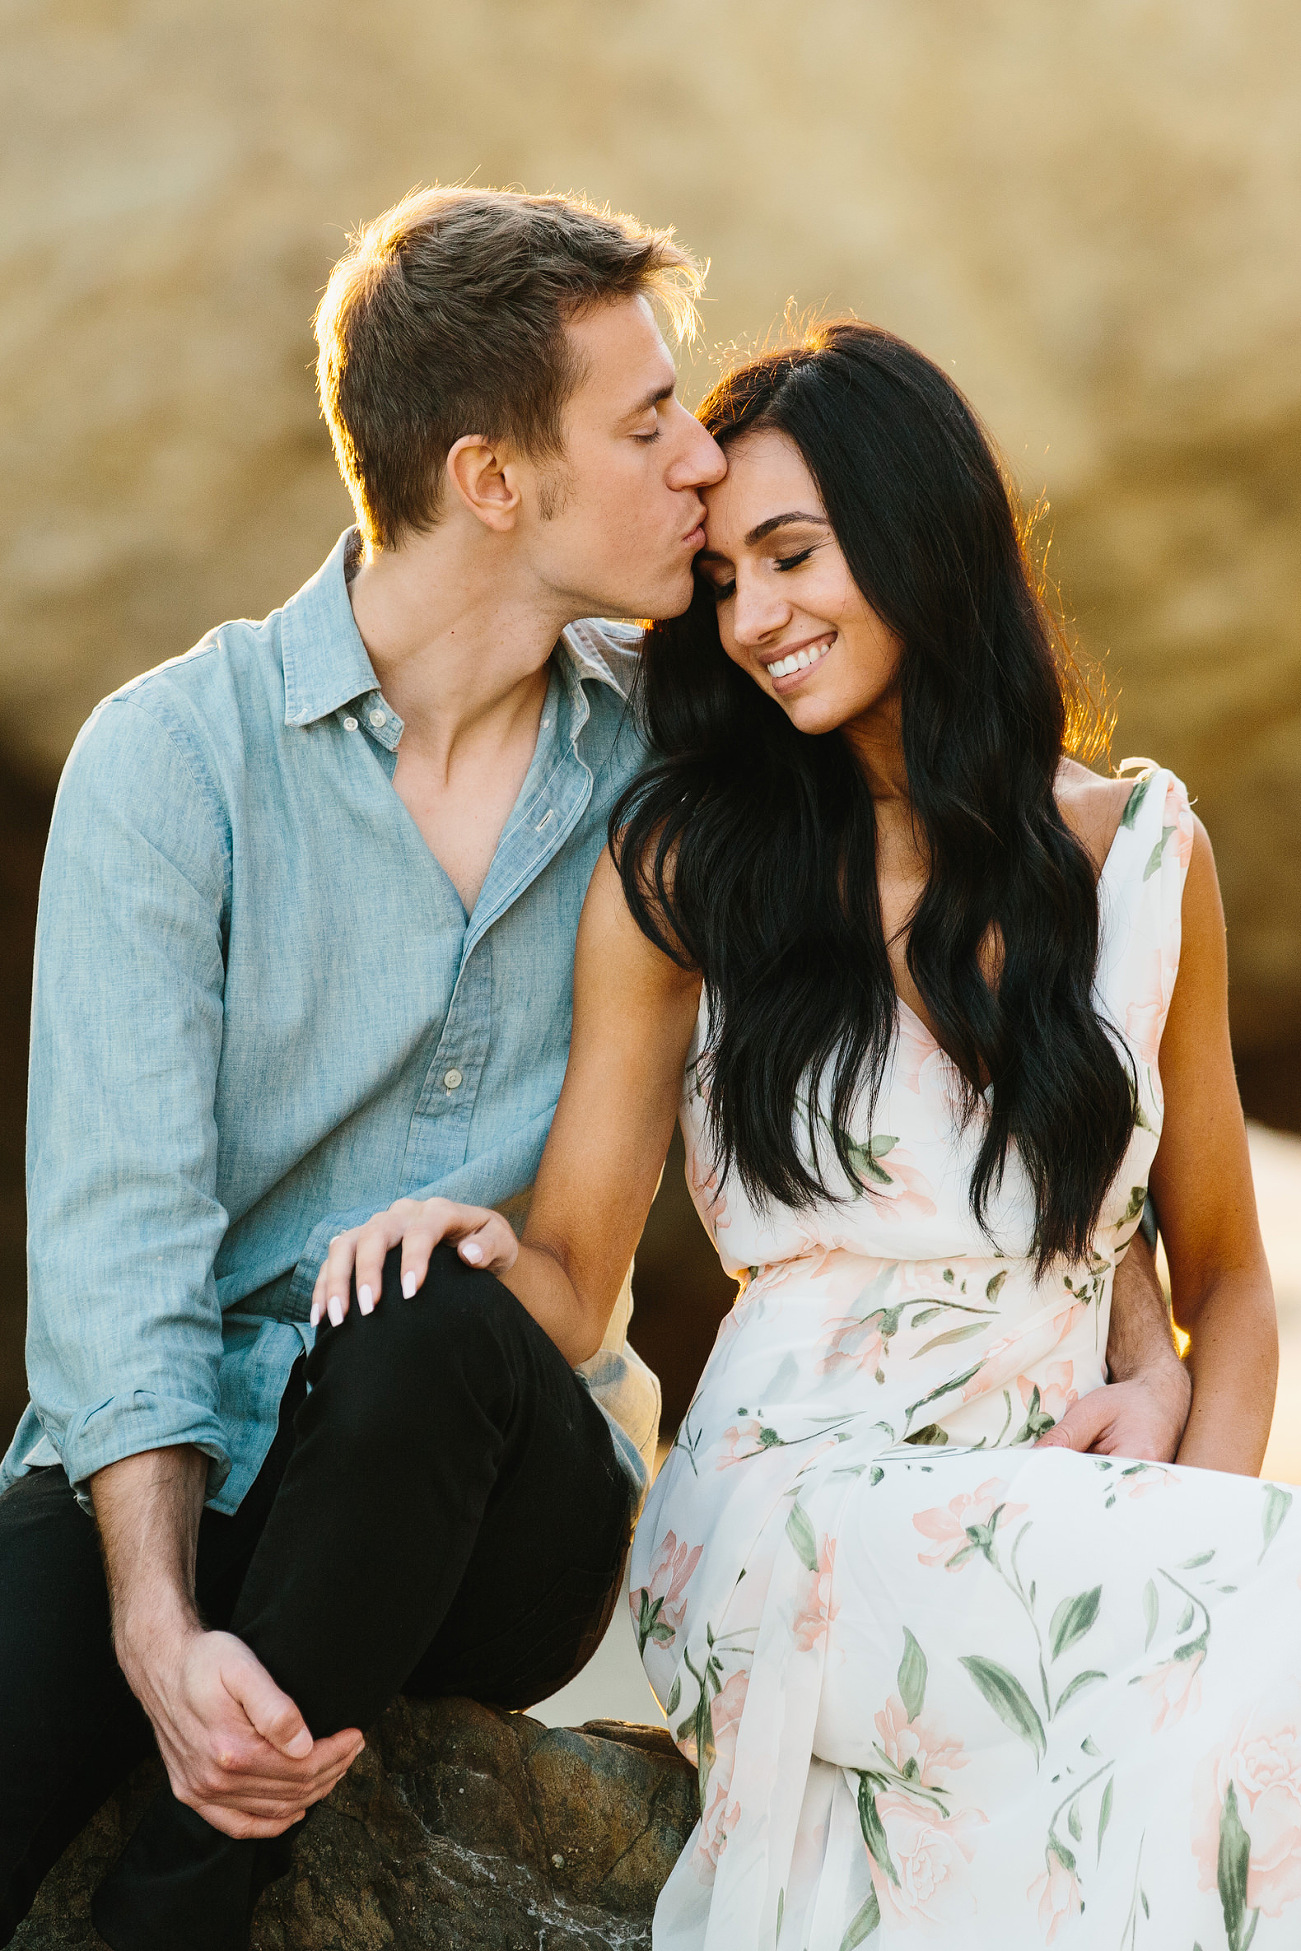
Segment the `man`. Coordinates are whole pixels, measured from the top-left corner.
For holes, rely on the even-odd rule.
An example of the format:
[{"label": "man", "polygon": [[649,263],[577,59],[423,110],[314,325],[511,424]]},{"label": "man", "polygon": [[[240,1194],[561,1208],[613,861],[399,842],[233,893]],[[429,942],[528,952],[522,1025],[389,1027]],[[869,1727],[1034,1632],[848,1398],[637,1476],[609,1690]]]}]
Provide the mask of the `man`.
[{"label": "man", "polygon": [[[599,1355],[578,1372],[504,1287],[440,1253],[418,1293],[359,1291],[345,1324],[308,1322],[311,1288],[331,1235],[404,1193],[502,1205],[527,1196],[558,1095],[569,1037],[573,937],[610,808],[640,756],[624,699],[637,633],[582,618],[678,614],[689,601],[704,487],[723,475],[722,455],[680,403],[651,299],[688,325],[695,273],[671,238],[564,200],[479,191],[426,191],[367,229],[334,273],[318,318],[321,397],[359,520],[304,589],[263,624],[234,623],[106,701],[79,738],[60,790],[43,883],[34,1014],[29,1151],[31,1408],[5,1461],[0,1510],[0,1941],[8,1940],[51,1862],[127,1768],[156,1740],[170,1779],[94,1903],[97,1929],[115,1951],[237,1951],[261,1888],[286,1868],[292,1828],[356,1757],[364,1729],[400,1689],[531,1705],[582,1665],[608,1620],[656,1435],[658,1389],[626,1345],[627,1287]],[[1136,1329],[1150,1378],[1104,1394],[1166,1454],[1178,1438],[1159,1310],[1138,1286],[1117,1317]]]}]

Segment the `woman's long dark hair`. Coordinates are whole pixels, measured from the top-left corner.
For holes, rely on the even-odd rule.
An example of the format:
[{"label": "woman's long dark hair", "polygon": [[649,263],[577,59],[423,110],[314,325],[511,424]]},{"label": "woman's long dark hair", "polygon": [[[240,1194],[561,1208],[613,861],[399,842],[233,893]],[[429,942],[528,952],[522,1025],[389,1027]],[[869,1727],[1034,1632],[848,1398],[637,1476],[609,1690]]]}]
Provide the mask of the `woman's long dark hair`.
[{"label": "woman's long dark hair", "polygon": [[[849,321],[821,327],[800,346],[764,355],[725,377],[699,412],[723,446],[758,428],[779,429],[802,453],[858,590],[901,641],[902,743],[912,807],[929,855],[929,878],[911,925],[907,965],[965,1085],[965,1115],[985,1125],[971,1184],[972,1210],[983,1228],[1013,1146],[1034,1190],[1033,1252],[1041,1273],[1058,1254],[1082,1259],[1133,1130],[1132,1076],[1092,1004],[1100,921],[1092,866],[1058,810],[1054,787],[1073,702],[1053,627],[1037,592],[1016,510],[989,443],[965,398],[932,362],[884,331]],[[705,1065],[711,1136],[724,1176],[734,1169],[749,1196],[800,1208],[827,1194],[815,1117],[811,1165],[795,1135],[830,1073],[830,1142],[850,1179],[872,1180],[849,1126],[874,1106],[896,1021],[896,995],[881,921],[872,794],[844,736],[802,734],[721,649],[713,593],[700,581],[688,613],[649,631],[639,684],[652,758],[616,806],[610,830],[630,909],[649,939],[704,974],[714,1027]],[[987,981],[980,957],[997,944],[997,977]]]}]

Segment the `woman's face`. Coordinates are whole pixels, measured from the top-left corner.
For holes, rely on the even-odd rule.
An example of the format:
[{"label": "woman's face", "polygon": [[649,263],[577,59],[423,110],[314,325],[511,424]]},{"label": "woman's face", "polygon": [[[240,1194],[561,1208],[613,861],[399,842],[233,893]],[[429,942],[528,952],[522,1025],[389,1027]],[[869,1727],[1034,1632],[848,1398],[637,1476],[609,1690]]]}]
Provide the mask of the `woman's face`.
[{"label": "woman's face", "polygon": [[715,591],[721,641],[728,656],[782,706],[798,730],[809,734],[830,732],[865,716],[893,694],[901,656],[901,642],[868,605],[853,580],[800,451],[785,434],[765,429],[739,438],[727,446],[728,473],[722,482],[706,491],[706,543],[695,565]]}]

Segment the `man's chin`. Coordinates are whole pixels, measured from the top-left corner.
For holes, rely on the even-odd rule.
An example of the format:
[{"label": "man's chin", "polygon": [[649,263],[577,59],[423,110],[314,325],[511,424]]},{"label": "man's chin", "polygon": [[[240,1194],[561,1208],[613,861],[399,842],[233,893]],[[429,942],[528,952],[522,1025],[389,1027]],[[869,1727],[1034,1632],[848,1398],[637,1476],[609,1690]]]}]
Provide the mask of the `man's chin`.
[{"label": "man's chin", "polygon": [[683,577],[668,579],[656,592],[653,598],[649,598],[628,613],[637,615],[638,620],[653,622],[667,621],[682,615],[690,608],[694,591],[694,580],[689,567]]}]

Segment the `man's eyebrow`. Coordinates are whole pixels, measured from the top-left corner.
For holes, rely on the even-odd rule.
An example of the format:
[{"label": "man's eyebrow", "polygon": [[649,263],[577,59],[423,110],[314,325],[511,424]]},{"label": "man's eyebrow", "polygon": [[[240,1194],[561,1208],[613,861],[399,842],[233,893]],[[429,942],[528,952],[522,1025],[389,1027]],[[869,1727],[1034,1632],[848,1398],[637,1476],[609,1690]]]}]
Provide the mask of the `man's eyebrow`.
[{"label": "man's eyebrow", "polygon": [[626,418],[638,417],[649,410],[674,396],[676,389],[676,379],[666,382],[651,390],[635,405],[629,409]]},{"label": "man's eyebrow", "polygon": [[754,546],[779,529],[788,525],[807,524],[825,527],[831,526],[826,517],[799,511],[788,511],[771,517],[759,524],[745,535],[744,540],[746,546]]}]

